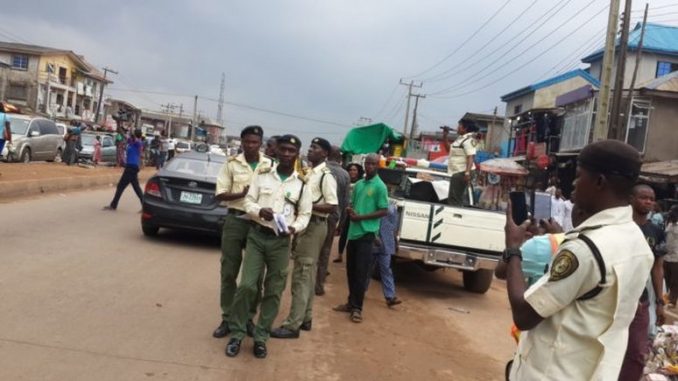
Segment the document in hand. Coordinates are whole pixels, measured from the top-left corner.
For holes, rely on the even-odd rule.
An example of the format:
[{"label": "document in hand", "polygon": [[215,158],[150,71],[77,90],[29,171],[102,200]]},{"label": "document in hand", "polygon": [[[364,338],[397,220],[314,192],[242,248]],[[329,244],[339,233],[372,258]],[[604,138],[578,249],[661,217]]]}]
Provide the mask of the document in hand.
[{"label": "document in hand", "polygon": [[284,215],[275,213],[274,215],[275,229],[275,230],[278,235],[281,233],[285,234],[289,234],[289,231]]}]

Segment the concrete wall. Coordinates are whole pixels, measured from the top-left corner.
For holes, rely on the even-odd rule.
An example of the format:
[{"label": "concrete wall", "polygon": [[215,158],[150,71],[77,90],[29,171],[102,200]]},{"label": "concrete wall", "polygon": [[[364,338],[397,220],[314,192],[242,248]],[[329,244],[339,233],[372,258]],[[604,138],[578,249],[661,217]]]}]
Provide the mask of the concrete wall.
[{"label": "concrete wall", "polygon": [[[28,66],[28,70],[22,70],[10,68],[3,71],[7,78],[0,78],[0,87],[4,81],[5,87],[0,93],[4,94],[6,99],[7,100],[20,106],[27,106],[34,108],[36,104],[36,99],[38,95],[37,82],[36,83],[39,61],[39,57],[29,55]],[[27,100],[11,99],[9,89],[12,84],[17,85],[26,86],[27,90]],[[0,52],[0,61],[11,66],[13,53]]]},{"label": "concrete wall", "polygon": [[577,76],[556,84],[535,91],[533,108],[551,108],[555,107],[556,98],[561,95],[591,83],[581,77]]},{"label": "concrete wall", "polygon": [[511,100],[507,102],[506,111],[506,116],[509,117],[515,115],[514,109],[518,105],[522,106],[521,112],[523,112],[532,108],[533,108],[534,97],[534,93],[530,93]]},{"label": "concrete wall", "polygon": [[[666,62],[678,63],[678,57],[646,53],[641,56],[641,60],[639,63],[635,87],[638,88],[639,86],[655,79],[657,67],[657,63],[661,61]],[[635,52],[630,52],[630,54],[627,58],[625,66],[624,88],[629,88],[635,66],[635,61],[636,59]],[[589,71],[591,75],[600,80],[601,76],[602,58],[601,59],[591,64]],[[613,66],[612,74],[613,78],[616,74],[616,70]]]},{"label": "concrete wall", "polygon": [[653,97],[651,102],[652,108],[650,112],[650,125],[649,125],[645,151],[644,162],[673,160],[678,159],[678,98],[669,98]]}]

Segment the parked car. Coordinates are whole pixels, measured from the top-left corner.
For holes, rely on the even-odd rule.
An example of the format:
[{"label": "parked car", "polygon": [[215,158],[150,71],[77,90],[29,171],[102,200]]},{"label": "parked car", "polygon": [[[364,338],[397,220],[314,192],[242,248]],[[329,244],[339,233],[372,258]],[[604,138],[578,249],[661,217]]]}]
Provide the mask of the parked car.
[{"label": "parked car", "polygon": [[190,151],[194,148],[192,142],[188,141],[177,141],[176,143],[175,150],[177,154],[178,154]]},{"label": "parked car", "polygon": [[26,163],[35,160],[40,160],[53,161],[61,156],[63,149],[63,135],[59,133],[57,126],[53,121],[40,117],[32,117],[27,115],[15,114],[7,114],[12,134],[12,144],[8,147],[6,146],[2,153],[2,157],[9,161],[20,161]]},{"label": "parked car", "polygon": [[215,197],[217,175],[227,158],[224,156],[192,151],[176,157],[169,162],[147,181],[144,194],[141,221],[141,227],[144,234],[148,236],[156,235],[160,228],[168,228],[204,232],[216,235],[220,235],[227,209]]},{"label": "parked car", "polygon": [[[116,149],[113,136],[105,134],[101,134],[101,144],[101,162],[116,162]],[[93,160],[94,148],[97,134],[87,133],[83,133],[81,136],[82,149],[79,153],[79,158],[89,160]]]}]

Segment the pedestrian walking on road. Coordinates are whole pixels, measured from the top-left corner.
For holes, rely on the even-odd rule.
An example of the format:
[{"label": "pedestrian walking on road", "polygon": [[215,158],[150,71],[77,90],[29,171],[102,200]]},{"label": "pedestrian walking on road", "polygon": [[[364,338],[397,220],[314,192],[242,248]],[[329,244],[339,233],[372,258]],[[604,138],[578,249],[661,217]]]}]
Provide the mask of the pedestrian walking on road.
[{"label": "pedestrian walking on road", "polygon": [[635,315],[629,327],[627,347],[619,378],[620,381],[637,381],[642,378],[647,356],[651,347],[650,332],[654,332],[655,325],[651,327],[649,307],[655,307],[657,325],[662,325],[665,319],[663,293],[663,257],[665,253],[665,231],[650,221],[648,217],[655,203],[655,194],[653,188],[643,184],[634,186],[631,198],[631,204],[633,211],[633,218],[643,233],[654,255],[654,263],[646,286],[638,302]]},{"label": "pedestrian walking on road", "polygon": [[[235,295],[228,324],[231,331],[231,337],[225,351],[226,355],[230,357],[237,356],[246,333],[246,325],[251,309],[257,298],[259,278],[265,274],[263,294],[258,321],[254,333],[254,355],[258,358],[265,358],[267,354],[266,343],[269,337],[273,322],[277,315],[288,272],[289,252],[291,237],[305,229],[308,225],[312,210],[312,201],[311,192],[305,190],[304,183],[294,169],[294,164],[298,156],[301,143],[297,136],[285,135],[278,139],[276,150],[277,165],[273,169],[265,168],[258,169],[245,198],[245,210],[253,221],[247,238],[246,251],[243,261],[241,280]],[[286,233],[282,227],[288,228]]]},{"label": "pedestrian walking on road", "polygon": [[[248,126],[241,131],[241,145],[243,152],[235,156],[230,157],[223,166],[217,178],[216,199],[225,202],[229,212],[225,218],[222,232],[220,270],[220,302],[222,314],[222,321],[212,335],[216,338],[222,338],[230,333],[228,322],[231,315],[233,300],[237,287],[236,280],[240,271],[242,260],[242,253],[246,246],[247,238],[251,225],[249,221],[241,217],[246,214],[245,205],[245,197],[255,172],[260,169],[270,169],[273,161],[259,152],[262,144],[263,130],[260,126]],[[261,279],[258,283],[257,297],[261,295]],[[248,319],[248,323],[256,312],[255,305]]]},{"label": "pedestrian walking on road", "polygon": [[313,139],[307,154],[307,158],[312,165],[306,177],[306,183],[307,191],[312,195],[312,215],[306,229],[298,234],[292,247],[291,257],[294,263],[291,286],[292,301],[289,314],[280,327],[271,332],[271,337],[278,338],[298,338],[300,330],[310,331],[312,326],[313,304],[318,266],[318,259],[328,232],[328,217],[336,210],[338,205],[336,180],[327,166],[327,158],[331,150],[331,144],[325,139],[317,137]]},{"label": "pedestrian walking on road", "polygon": [[135,130],[133,136],[128,139],[126,156],[127,160],[124,171],[117,185],[116,191],[113,199],[109,205],[102,208],[105,210],[114,211],[116,210],[121,196],[128,185],[131,184],[142,205],[143,203],[143,193],[140,186],[138,178],[139,167],[143,145],[141,138],[142,135],[141,130]]},{"label": "pedestrian walking on road", "polygon": [[380,228],[378,236],[375,240],[373,251],[373,257],[370,274],[374,271],[378,271],[381,280],[382,290],[387,306],[391,307],[403,303],[396,295],[395,283],[391,265],[392,257],[397,251],[398,242],[397,241],[399,221],[397,207],[393,201],[389,201],[389,203],[387,215],[382,218],[380,222]]},{"label": "pedestrian walking on road", "polygon": [[389,204],[388,199],[388,192],[386,186],[377,174],[379,158],[377,154],[369,154],[365,160],[365,178],[356,183],[353,192],[351,206],[346,210],[351,222],[348,229],[347,260],[346,268],[349,290],[348,302],[334,308],[335,311],[346,312],[350,313],[350,319],[356,323],[362,322],[363,303],[372,257],[372,250],[375,238],[380,228],[380,219],[387,214]]},{"label": "pedestrian walking on road", "polygon": [[[343,253],[345,249],[347,241],[348,228],[350,223],[350,220],[344,209],[343,218],[339,223],[340,236],[338,246],[338,257],[332,261],[335,263],[341,263],[343,260]],[[348,199],[351,200],[353,189],[356,183],[360,180],[364,178],[364,169],[359,163],[352,163],[347,166],[347,171],[350,177],[349,194]]]},{"label": "pedestrian walking on road", "polygon": [[101,150],[102,145],[101,140],[101,138],[98,134],[95,138],[94,150],[93,155],[93,161],[95,165],[98,165],[101,160],[101,155],[102,157]]},{"label": "pedestrian walking on road", "polygon": [[336,181],[337,185],[337,191],[338,207],[328,218],[328,223],[327,234],[318,261],[315,289],[315,294],[320,296],[325,294],[324,286],[326,277],[328,275],[328,264],[335,235],[340,227],[340,221],[343,221],[345,216],[345,210],[349,203],[350,191],[350,177],[347,171],[341,165],[342,158],[339,146],[333,146],[328,158],[327,165]]},{"label": "pedestrian walking on road", "polygon": [[174,134],[172,134],[169,139],[168,142],[168,154],[167,159],[168,161],[172,159],[175,155],[175,150],[177,141],[175,138]]},{"label": "pedestrian walking on road", "polygon": [[668,302],[669,300],[668,308],[675,308],[678,297],[678,205],[674,205],[670,210],[667,218],[665,231],[666,235],[667,253],[664,258],[664,273],[666,284],[669,293]]},{"label": "pedestrian walking on road", "polygon": [[518,348],[510,374],[510,380],[615,380],[619,375],[628,338],[628,331],[653,263],[653,255],[640,228],[634,221],[629,199],[633,187],[639,175],[641,164],[640,154],[632,147],[617,140],[604,140],[588,145],[580,152],[573,196],[574,205],[589,217],[566,236],[551,264],[548,272],[527,290],[524,273],[521,268],[522,256],[520,248],[525,240],[529,220],[517,226],[512,217],[510,202],[507,209],[505,261],[507,265],[507,290],[515,325],[522,331]]}]

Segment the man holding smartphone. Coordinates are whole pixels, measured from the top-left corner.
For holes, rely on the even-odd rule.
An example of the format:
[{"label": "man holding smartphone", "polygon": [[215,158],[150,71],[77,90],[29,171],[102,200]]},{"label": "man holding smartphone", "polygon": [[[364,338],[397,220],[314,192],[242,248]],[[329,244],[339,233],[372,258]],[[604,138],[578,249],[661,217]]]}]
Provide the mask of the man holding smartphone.
[{"label": "man holding smartphone", "polygon": [[450,128],[446,126],[440,127],[443,131],[442,142],[449,154],[448,161],[448,172],[451,176],[448,198],[448,204],[456,206],[463,206],[463,196],[471,177],[471,171],[475,169],[474,160],[476,152],[477,141],[474,136],[478,129],[472,120],[460,119],[457,129],[457,137],[454,142],[450,143],[448,139]]}]

